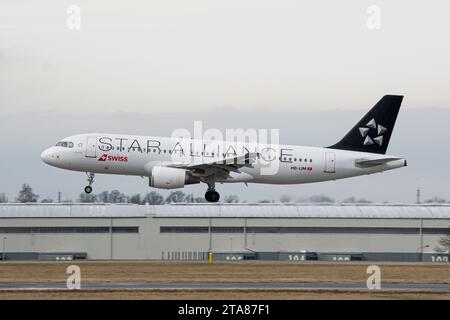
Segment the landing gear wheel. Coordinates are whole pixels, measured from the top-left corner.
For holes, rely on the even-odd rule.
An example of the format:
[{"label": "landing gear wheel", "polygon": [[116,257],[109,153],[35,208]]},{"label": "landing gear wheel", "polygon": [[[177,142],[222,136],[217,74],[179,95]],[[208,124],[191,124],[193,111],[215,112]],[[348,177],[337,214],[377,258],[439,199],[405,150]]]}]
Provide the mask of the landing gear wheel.
[{"label": "landing gear wheel", "polygon": [[94,173],[90,173],[88,172],[86,173],[88,177],[87,182],[88,180],[88,187],[87,185],[84,189],[85,193],[90,194],[92,191],[92,189],[91,185],[93,184],[95,175]]},{"label": "landing gear wheel", "polygon": [[207,191],[205,194],[205,199],[209,202],[218,202],[220,198],[220,194],[218,192],[214,191]]}]

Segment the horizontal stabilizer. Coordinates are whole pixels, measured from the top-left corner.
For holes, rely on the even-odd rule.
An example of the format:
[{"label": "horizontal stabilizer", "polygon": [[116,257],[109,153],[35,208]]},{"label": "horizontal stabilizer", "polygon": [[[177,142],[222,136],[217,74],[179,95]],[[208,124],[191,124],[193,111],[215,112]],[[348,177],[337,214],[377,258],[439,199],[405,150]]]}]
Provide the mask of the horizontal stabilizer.
[{"label": "horizontal stabilizer", "polygon": [[355,161],[355,164],[357,167],[366,168],[381,165],[390,162],[398,160],[400,160],[403,158],[390,157],[392,158],[371,159],[373,160],[361,159],[359,159]]}]

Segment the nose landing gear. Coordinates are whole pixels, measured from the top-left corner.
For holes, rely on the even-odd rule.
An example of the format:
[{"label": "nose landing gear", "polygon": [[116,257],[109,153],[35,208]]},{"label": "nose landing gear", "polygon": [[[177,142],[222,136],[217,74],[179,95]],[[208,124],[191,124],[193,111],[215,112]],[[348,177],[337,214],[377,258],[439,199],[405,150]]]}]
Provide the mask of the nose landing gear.
[{"label": "nose landing gear", "polygon": [[86,173],[88,177],[87,182],[88,180],[88,187],[87,185],[84,189],[85,193],[90,194],[92,192],[92,188],[91,185],[93,184],[95,175],[94,173]]},{"label": "nose landing gear", "polygon": [[92,191],[92,187],[90,186],[86,186],[84,189],[85,193],[90,194]]}]

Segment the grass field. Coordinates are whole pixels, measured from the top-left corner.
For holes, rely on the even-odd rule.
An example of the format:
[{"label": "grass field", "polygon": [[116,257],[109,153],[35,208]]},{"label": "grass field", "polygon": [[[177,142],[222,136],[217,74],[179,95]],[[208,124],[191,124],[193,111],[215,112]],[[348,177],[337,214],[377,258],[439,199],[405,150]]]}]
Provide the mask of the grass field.
[{"label": "grass field", "polygon": [[[368,276],[366,272],[368,264],[290,263],[247,262],[235,263],[216,263],[212,265],[205,263],[173,262],[137,262],[133,261],[115,262],[100,262],[74,261],[70,263],[60,262],[42,262],[22,263],[4,262],[0,263],[0,283],[36,282],[40,283],[51,282],[65,282],[67,278],[66,269],[70,264],[76,264],[81,268],[81,283],[92,282],[260,282],[284,282],[365,283]],[[122,299],[126,298],[137,299],[331,299],[335,298],[344,299],[450,299],[450,293],[416,292],[412,293],[390,292],[353,292],[329,291],[325,292],[293,290],[194,290],[88,290],[79,292],[55,291],[0,291],[0,299],[20,298],[31,299],[41,298],[76,299]],[[450,264],[380,264],[382,283],[450,283]]]},{"label": "grass field", "polygon": [[[65,282],[67,277],[66,268],[71,264],[76,264],[80,267],[82,282],[224,282],[318,282],[341,283],[365,283],[368,276],[366,272],[368,264],[362,264],[300,263],[302,264],[285,263],[248,262],[238,263],[217,263],[210,265],[206,263],[158,262],[94,262],[78,261],[73,263],[54,262],[12,263],[6,262],[0,263],[0,282]],[[380,266],[382,283],[450,283],[450,265],[446,264],[425,265],[421,264],[384,264]]]}]

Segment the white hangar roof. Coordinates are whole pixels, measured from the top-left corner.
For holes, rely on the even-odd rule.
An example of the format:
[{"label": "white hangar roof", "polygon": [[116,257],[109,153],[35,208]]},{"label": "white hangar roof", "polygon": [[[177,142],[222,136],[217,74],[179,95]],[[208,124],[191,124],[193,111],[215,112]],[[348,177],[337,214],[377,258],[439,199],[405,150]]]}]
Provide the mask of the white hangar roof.
[{"label": "white hangar roof", "polygon": [[84,218],[107,217],[123,218],[132,217],[187,217],[221,217],[278,218],[394,218],[400,219],[404,218],[415,219],[450,219],[450,205],[443,204],[429,205],[379,204],[278,204],[274,203],[266,204],[181,204],[155,205],[111,204],[14,204],[0,204],[0,218]]}]

